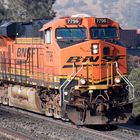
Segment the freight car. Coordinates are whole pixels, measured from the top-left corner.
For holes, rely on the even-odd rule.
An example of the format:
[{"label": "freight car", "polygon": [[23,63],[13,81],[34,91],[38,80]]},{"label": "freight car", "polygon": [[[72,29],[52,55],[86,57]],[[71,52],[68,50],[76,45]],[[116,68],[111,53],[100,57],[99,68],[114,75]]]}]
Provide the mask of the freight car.
[{"label": "freight car", "polygon": [[120,31],[120,41],[124,43],[123,44],[127,49],[128,54],[138,56],[140,56],[139,49],[140,51],[140,30],[138,29],[123,29],[121,30]]},{"label": "freight car", "polygon": [[[10,28],[5,28],[1,30],[6,30],[3,35],[0,36],[0,77],[1,81],[0,92],[0,103],[16,107],[47,115],[45,116],[53,116],[54,118],[67,119],[78,125],[87,124],[105,124],[124,123],[128,121],[132,111],[132,100],[134,97],[134,88],[127,78],[127,73],[126,48],[120,45],[119,41],[120,35],[120,27],[118,23],[107,18],[98,18],[80,14],[81,15],[75,15],[68,17],[63,17],[58,19],[52,20],[44,25],[39,31],[38,35],[34,36],[33,31],[34,33],[33,23],[29,24],[13,24],[16,28],[12,35],[8,35]],[[32,32],[32,35],[28,35]]]},{"label": "freight car", "polygon": [[126,48],[127,46],[128,50],[128,51],[133,50],[131,51],[138,50],[140,49],[140,30],[138,29],[123,29],[121,30],[120,31],[120,39],[124,44]]}]

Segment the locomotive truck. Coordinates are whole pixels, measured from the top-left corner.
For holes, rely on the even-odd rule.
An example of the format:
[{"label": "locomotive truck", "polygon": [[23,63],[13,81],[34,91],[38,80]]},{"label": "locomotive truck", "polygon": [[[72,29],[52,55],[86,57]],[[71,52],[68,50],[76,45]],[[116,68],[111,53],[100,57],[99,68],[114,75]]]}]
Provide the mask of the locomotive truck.
[{"label": "locomotive truck", "polygon": [[[0,101],[2,104],[16,107],[43,114],[59,119],[68,119],[77,125],[94,124],[108,124],[123,123],[127,122],[132,112],[132,101],[134,97],[134,87],[127,78],[127,62],[126,58],[127,54],[126,48],[119,42],[121,28],[118,23],[108,18],[100,18],[92,17],[87,15],[79,14],[80,15],[75,15],[52,20],[43,25],[41,29],[38,32],[38,36],[30,36],[31,31],[33,33],[38,29],[32,28],[28,28],[29,24],[26,24],[26,29],[27,33],[25,33],[25,24],[13,23],[7,26],[1,25],[2,31],[0,38]],[[29,26],[33,26],[32,22]],[[3,30],[4,27],[5,33]]]}]

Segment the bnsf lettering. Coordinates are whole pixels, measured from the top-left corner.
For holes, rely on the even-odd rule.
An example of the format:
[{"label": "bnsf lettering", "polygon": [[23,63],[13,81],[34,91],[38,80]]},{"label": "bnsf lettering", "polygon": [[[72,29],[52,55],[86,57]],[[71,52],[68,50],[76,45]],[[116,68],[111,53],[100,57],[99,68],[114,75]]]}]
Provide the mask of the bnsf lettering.
[{"label": "bnsf lettering", "polygon": [[[71,68],[74,66],[72,65],[71,64],[73,63],[80,62],[84,62],[82,63],[87,62],[89,62],[87,61],[92,62],[97,62],[99,60],[99,56],[98,56],[94,58],[93,56],[86,56],[85,58],[78,56],[72,56],[74,57],[70,57],[67,61],[67,64],[69,65],[64,65],[63,68]],[[82,65],[77,65],[77,67],[80,66]],[[70,63],[70,65],[68,64]]]},{"label": "bnsf lettering", "polygon": [[80,62],[81,61],[81,57],[77,56],[73,56],[75,57],[70,57],[67,62],[67,63],[71,63]]},{"label": "bnsf lettering", "polygon": [[27,52],[27,48],[18,48],[17,51],[17,57],[26,57]]},{"label": "bnsf lettering", "polygon": [[84,58],[83,58],[79,56],[73,56],[75,57],[70,57],[67,61],[67,63],[70,63],[81,62],[79,61],[84,62],[88,62],[86,61],[93,62],[97,62],[99,60],[99,56],[95,57],[95,58],[92,56],[87,56]]},{"label": "bnsf lettering", "polygon": [[113,61],[111,60],[117,61],[121,59],[124,59],[125,56],[123,55],[119,55],[114,58],[113,56],[105,56],[104,55],[103,60],[106,60],[108,62]]},{"label": "bnsf lettering", "polygon": [[86,56],[82,62],[88,62],[86,61],[93,62],[97,62],[99,58],[99,56],[97,56],[94,60],[94,57],[92,56]]},{"label": "bnsf lettering", "polygon": [[32,56],[34,53],[35,55],[35,48],[18,48],[17,51],[17,57],[21,57]]}]

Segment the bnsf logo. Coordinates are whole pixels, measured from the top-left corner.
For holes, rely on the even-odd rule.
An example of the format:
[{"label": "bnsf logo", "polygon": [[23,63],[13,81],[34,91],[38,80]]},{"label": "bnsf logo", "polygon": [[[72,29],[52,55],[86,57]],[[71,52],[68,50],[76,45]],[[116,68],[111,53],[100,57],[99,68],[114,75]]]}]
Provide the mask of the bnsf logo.
[{"label": "bnsf logo", "polygon": [[86,56],[85,58],[78,56],[72,56],[74,57],[70,57],[67,61],[67,63],[71,63],[80,62],[80,61],[83,62],[88,62],[86,61],[93,62],[97,62],[99,60],[99,56],[95,57],[95,58],[92,56]]},{"label": "bnsf logo", "polygon": [[[95,57],[95,58],[92,56],[87,56],[83,58],[84,57],[78,56],[73,56],[69,58],[66,63],[72,63],[70,64],[74,63],[79,62],[85,63],[83,62],[97,62],[99,60],[99,56]],[[63,68],[68,68],[73,67],[73,65],[64,65]]]},{"label": "bnsf logo", "polygon": [[35,52],[36,48],[17,48],[17,57],[27,57],[28,55],[31,56],[35,54]]},{"label": "bnsf logo", "polygon": [[[84,57],[77,56],[73,56],[69,58],[66,63],[68,64],[66,65],[64,65],[63,68],[70,68],[74,66],[72,65],[67,65],[70,64],[78,62],[83,62],[81,63],[88,62],[97,62],[99,60],[99,56],[94,57],[92,56],[87,56],[83,58]],[[124,59],[126,57],[123,55],[119,55],[115,57],[113,56],[106,56],[102,57],[102,60],[107,62],[112,61],[117,61],[121,59]]]}]

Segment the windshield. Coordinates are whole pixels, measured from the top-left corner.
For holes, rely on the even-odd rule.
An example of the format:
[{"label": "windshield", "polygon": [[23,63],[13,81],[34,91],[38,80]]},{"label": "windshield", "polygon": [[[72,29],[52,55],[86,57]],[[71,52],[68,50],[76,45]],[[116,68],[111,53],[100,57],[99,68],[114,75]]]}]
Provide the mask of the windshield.
[{"label": "windshield", "polygon": [[116,38],[117,36],[117,29],[114,27],[94,27],[90,29],[90,34],[92,39],[103,39]]},{"label": "windshield", "polygon": [[86,39],[86,28],[60,28],[56,29],[56,39],[60,40],[59,39],[61,40],[62,39],[72,39],[70,40],[79,39],[77,40],[81,39],[80,40]]}]

